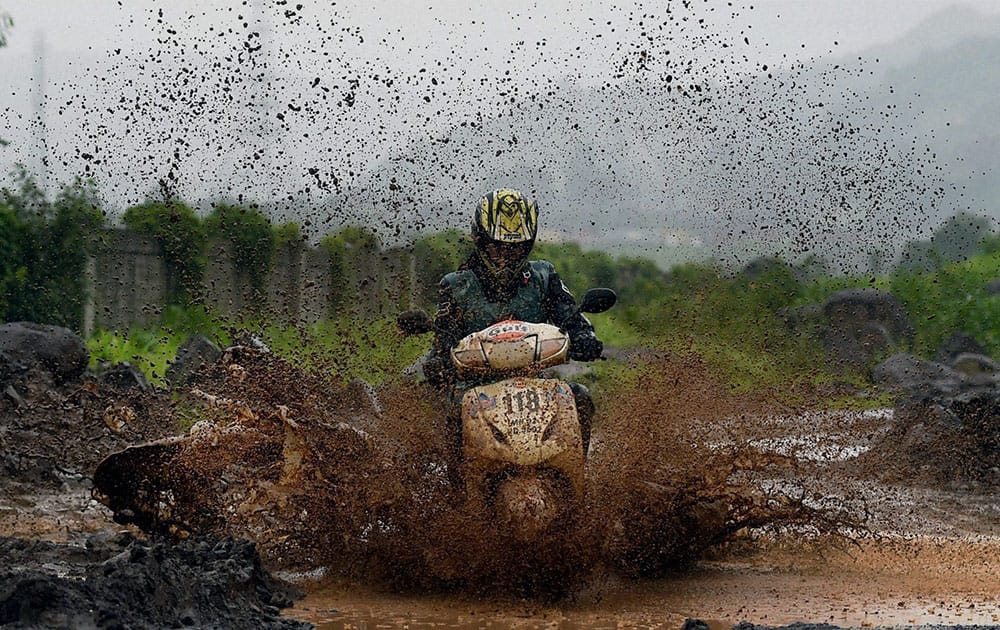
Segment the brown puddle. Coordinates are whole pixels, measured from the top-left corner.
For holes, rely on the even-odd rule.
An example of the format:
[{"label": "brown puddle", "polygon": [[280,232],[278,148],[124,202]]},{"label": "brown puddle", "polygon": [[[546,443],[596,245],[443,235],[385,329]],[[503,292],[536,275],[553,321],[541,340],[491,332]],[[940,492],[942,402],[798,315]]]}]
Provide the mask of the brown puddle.
[{"label": "brown puddle", "polygon": [[882,543],[864,542],[849,553],[833,550],[820,554],[804,554],[801,550],[773,549],[737,560],[703,562],[686,574],[657,580],[629,581],[611,577],[588,585],[556,607],[521,601],[479,600],[454,596],[396,595],[343,584],[318,584],[287,615],[315,623],[320,629],[409,627],[418,628],[680,628],[687,617],[707,620],[713,629],[728,628],[741,621],[773,625],[805,622],[857,627],[935,624],[1000,625],[1000,539],[975,541],[920,538],[886,548]]}]

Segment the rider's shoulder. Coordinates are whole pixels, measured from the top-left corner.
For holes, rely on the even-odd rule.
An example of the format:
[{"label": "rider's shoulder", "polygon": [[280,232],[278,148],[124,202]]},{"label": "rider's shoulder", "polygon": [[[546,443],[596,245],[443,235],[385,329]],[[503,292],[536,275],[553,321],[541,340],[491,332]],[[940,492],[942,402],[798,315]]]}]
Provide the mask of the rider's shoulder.
[{"label": "rider's shoulder", "polygon": [[529,265],[534,272],[549,275],[555,272],[555,268],[548,260],[532,260],[528,262]]},{"label": "rider's shoulder", "polygon": [[475,274],[470,270],[464,269],[448,273],[442,277],[438,286],[454,288],[458,288],[466,285],[471,281]]}]

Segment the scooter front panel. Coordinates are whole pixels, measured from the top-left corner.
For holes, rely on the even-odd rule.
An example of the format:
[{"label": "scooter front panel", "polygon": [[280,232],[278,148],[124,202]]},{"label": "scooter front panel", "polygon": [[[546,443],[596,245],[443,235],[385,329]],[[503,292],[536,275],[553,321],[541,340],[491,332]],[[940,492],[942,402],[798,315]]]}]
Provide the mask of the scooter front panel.
[{"label": "scooter front panel", "polygon": [[513,378],[471,389],[464,395],[462,405],[463,429],[466,457],[481,457],[521,465],[540,464],[569,449],[583,449],[573,392],[567,383],[554,379]]}]

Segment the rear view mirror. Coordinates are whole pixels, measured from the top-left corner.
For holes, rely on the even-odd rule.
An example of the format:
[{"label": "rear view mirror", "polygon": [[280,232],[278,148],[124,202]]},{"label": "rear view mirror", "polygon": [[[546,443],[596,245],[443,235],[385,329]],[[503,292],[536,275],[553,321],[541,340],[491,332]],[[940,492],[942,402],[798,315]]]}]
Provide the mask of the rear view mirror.
[{"label": "rear view mirror", "polygon": [[617,295],[612,289],[606,288],[593,288],[584,293],[579,309],[580,312],[591,313],[600,313],[609,310],[617,301]]},{"label": "rear view mirror", "polygon": [[402,332],[407,335],[416,335],[430,332],[434,327],[434,322],[427,312],[421,309],[412,309],[400,313],[397,317],[397,325]]}]

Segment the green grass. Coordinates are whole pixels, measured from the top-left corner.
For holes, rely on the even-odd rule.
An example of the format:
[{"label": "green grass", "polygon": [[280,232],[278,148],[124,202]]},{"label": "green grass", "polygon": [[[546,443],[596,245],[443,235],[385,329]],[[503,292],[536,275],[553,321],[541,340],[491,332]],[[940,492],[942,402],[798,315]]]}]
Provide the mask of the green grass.
[{"label": "green grass", "polygon": [[165,310],[158,325],[147,328],[135,326],[124,332],[118,331],[97,330],[86,342],[90,355],[90,367],[95,369],[103,362],[117,363],[127,362],[140,369],[154,385],[161,386],[166,385],[165,374],[169,363],[175,359],[179,347],[193,335],[197,333],[203,334],[217,343],[224,344],[230,340],[224,324],[205,309],[200,307],[184,308],[173,306]]},{"label": "green grass", "polygon": [[141,369],[153,385],[164,386],[167,366],[175,359],[179,347],[194,334],[201,333],[222,347],[243,330],[255,334],[278,356],[304,368],[343,376],[346,380],[357,377],[374,384],[386,383],[400,377],[402,369],[414,361],[431,346],[430,336],[406,337],[396,330],[395,320],[386,319],[368,322],[344,319],[324,321],[310,326],[297,326],[279,323],[238,323],[217,318],[201,308],[187,309],[173,308],[166,311],[160,324],[147,328],[134,327],[125,332],[99,330],[87,340],[91,367],[95,368],[102,362],[127,362]]},{"label": "green grass", "polygon": [[598,314],[587,314],[586,316],[593,324],[597,335],[605,345],[616,348],[629,348],[643,345],[646,339],[642,332],[629,321],[624,314],[616,313],[614,307],[611,311]]},{"label": "green grass", "polygon": [[[739,393],[762,387],[794,389],[796,384],[815,385],[843,381],[866,387],[865,375],[833,373],[826,367],[824,351],[817,339],[789,331],[774,314],[781,307],[822,302],[837,289],[870,286],[893,292],[905,306],[916,329],[915,351],[929,357],[950,334],[960,331],[974,335],[994,356],[1000,355],[1000,297],[985,295],[985,283],[1000,276],[1000,255],[984,252],[964,262],[948,265],[935,273],[900,273],[890,276],[819,279],[802,285],[784,275],[752,279],[728,279],[702,269],[679,275],[653,295],[623,300],[608,312],[589,316],[603,342],[615,348],[647,347],[701,356],[717,377]],[[217,319],[203,309],[167,309],[160,325],[121,333],[101,331],[88,340],[93,365],[100,361],[128,361],[143,370],[154,384],[163,385],[165,370],[180,345],[196,331],[223,345],[241,328],[256,333],[279,355],[306,369],[381,384],[398,379],[403,369],[430,347],[431,335],[406,337],[397,331],[393,318],[365,321],[342,318],[302,327],[266,321],[238,324]],[[634,384],[643,371],[611,362],[596,362],[590,383],[601,390]],[[875,405],[886,401],[855,398],[829,401],[833,406]]]},{"label": "green grass", "polygon": [[324,321],[308,327],[296,327],[272,323],[261,330],[261,337],[277,355],[292,361],[308,370],[322,370],[341,375],[346,379],[359,378],[376,385],[400,379],[403,368],[411,364],[431,346],[431,335],[407,336],[398,331],[394,319],[384,319],[368,322],[343,318]]}]

